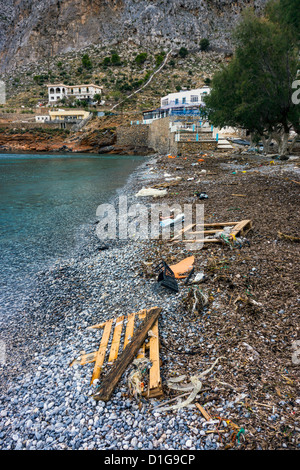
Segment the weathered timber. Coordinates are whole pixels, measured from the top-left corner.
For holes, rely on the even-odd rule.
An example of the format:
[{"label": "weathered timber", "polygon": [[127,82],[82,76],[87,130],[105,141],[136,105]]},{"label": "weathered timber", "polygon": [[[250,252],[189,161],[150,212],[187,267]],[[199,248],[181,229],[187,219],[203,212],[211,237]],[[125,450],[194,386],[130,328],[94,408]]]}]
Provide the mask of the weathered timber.
[{"label": "weathered timber", "polygon": [[162,309],[157,307],[147,310],[146,318],[137,329],[134,334],[131,342],[127,344],[121,355],[115,361],[111,369],[104,378],[100,387],[93,396],[94,400],[108,401],[110,398],[116,385],[127,368],[137,355],[147,336],[149,331],[152,327],[157,319]]}]

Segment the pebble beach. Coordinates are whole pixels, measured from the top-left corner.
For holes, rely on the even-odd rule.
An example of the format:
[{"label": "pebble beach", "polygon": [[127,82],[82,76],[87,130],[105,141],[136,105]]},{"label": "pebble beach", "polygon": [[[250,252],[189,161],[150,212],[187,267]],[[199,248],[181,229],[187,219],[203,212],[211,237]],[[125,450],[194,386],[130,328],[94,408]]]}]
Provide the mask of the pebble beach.
[{"label": "pebble beach", "polygon": [[[124,240],[109,240],[105,249],[95,233],[96,221],[84,230],[90,231],[89,240],[75,258],[56,261],[50,270],[37,273],[35,289],[17,312],[2,320],[0,326],[0,339],[5,344],[6,360],[1,364],[0,399],[0,450],[147,450],[155,451],[176,450],[217,450],[225,447],[216,427],[222,423],[221,437],[229,443],[234,431],[231,420],[233,414],[242,424],[252,412],[242,404],[247,395],[234,389],[231,395],[219,393],[221,385],[213,381],[208,389],[205,381],[195,400],[215,409],[221,420],[209,420],[200,413],[194,402],[175,410],[163,411],[163,403],[175,397],[167,390],[163,398],[135,397],[130,392],[127,381],[130,367],[122,377],[108,402],[97,401],[92,397],[98,384],[90,384],[94,364],[70,364],[84,352],[88,353],[98,349],[103,331],[87,327],[107,320],[157,306],[162,309],[159,319],[159,334],[162,342],[161,357],[162,361],[161,374],[164,387],[168,378],[185,373],[188,377],[202,373],[211,368],[208,377],[222,373],[223,363],[213,343],[207,345],[206,353],[200,357],[189,354],[204,341],[201,332],[201,321],[183,313],[182,303],[187,290],[182,288],[176,293],[159,286],[154,276],[145,277],[140,265],[152,248],[152,241]],[[163,172],[155,167],[157,157],[151,156],[132,174],[127,183],[115,196],[126,195],[129,203],[136,203],[135,193],[139,189],[163,178]],[[245,430],[240,424],[236,448],[243,442]],[[276,421],[276,409],[269,413],[270,421]],[[202,314],[207,315],[208,307],[204,307]]]},{"label": "pebble beach", "polygon": [[[120,383],[109,402],[97,402],[91,397],[96,387],[89,385],[94,364],[69,366],[82,350],[88,352],[98,349],[102,332],[87,330],[88,326],[125,314],[156,306],[162,306],[161,322],[162,336],[168,336],[168,329],[176,330],[178,326],[176,314],[181,296],[163,289],[159,289],[155,280],[151,282],[142,278],[137,261],[142,259],[146,242],[122,241],[109,242],[108,250],[99,249],[101,242],[95,235],[95,225],[91,225],[90,244],[84,247],[78,258],[63,262],[57,261],[51,270],[39,273],[36,280],[36,289],[20,311],[1,322],[1,340],[6,344],[6,363],[1,365],[0,436],[0,448],[4,450],[71,450],[111,449],[122,450],[153,449],[216,449],[219,445],[204,431],[196,430],[200,417],[194,414],[195,410],[182,409],[175,415],[155,411],[156,399],[138,401],[129,395],[125,376]],[[127,195],[129,203],[134,200],[134,186],[138,179],[147,182],[149,176],[149,163],[145,163],[133,174],[120,194]],[[194,425],[194,432],[189,430]]]}]

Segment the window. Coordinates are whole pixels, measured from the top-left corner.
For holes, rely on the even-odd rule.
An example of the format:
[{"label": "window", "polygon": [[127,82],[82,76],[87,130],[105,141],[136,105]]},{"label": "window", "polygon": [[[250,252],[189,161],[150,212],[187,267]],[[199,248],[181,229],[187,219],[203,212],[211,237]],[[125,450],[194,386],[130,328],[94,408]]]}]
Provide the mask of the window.
[{"label": "window", "polygon": [[175,100],[175,104],[176,106],[179,102],[179,99],[177,97]]},{"label": "window", "polygon": [[198,102],[199,101],[199,97],[196,95],[191,95],[191,102]]},{"label": "window", "polygon": [[56,93],[60,93],[61,89],[60,91],[60,88],[56,88]]},{"label": "window", "polygon": [[50,94],[54,94],[55,93],[54,88],[50,88]]},{"label": "window", "polygon": [[186,102],[186,97],[183,97],[182,100],[182,104],[185,104]]},{"label": "window", "polygon": [[162,104],[163,106],[168,105],[168,99],[164,99],[163,101],[162,99]]}]

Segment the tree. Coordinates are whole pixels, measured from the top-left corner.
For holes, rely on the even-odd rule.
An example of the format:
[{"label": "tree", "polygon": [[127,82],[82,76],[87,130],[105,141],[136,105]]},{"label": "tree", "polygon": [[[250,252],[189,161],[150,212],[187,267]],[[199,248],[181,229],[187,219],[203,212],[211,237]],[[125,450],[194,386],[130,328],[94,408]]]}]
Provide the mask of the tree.
[{"label": "tree", "polygon": [[208,39],[207,38],[203,38],[202,40],[201,38],[200,45],[200,50],[203,51],[207,51],[209,47],[210,43]]},{"label": "tree", "polygon": [[117,53],[113,53],[111,56],[111,61],[112,65],[118,66],[121,65],[121,60],[118,54]]},{"label": "tree", "polygon": [[139,54],[135,57],[134,61],[135,59],[135,61],[138,65],[142,65],[147,59],[147,54],[148,53],[144,52]]},{"label": "tree", "polygon": [[180,57],[184,58],[188,55],[188,51],[185,47],[181,47],[179,51],[179,53]]},{"label": "tree", "polygon": [[281,28],[285,29],[290,35],[292,34],[294,40],[299,43],[300,39],[300,15],[299,0],[273,0],[267,4],[266,9],[266,13],[268,17],[274,22],[280,24]]},{"label": "tree", "polygon": [[92,63],[88,54],[84,54],[82,58],[82,63],[83,67],[87,69],[91,69],[92,67]]},{"label": "tree", "polygon": [[111,63],[111,58],[109,57],[105,57],[103,61],[103,65],[106,66],[110,65]]},{"label": "tree", "polygon": [[247,129],[251,134],[254,140],[263,140],[266,152],[272,139],[278,143],[278,152],[283,155],[288,152],[288,140],[291,129],[300,134],[299,121],[300,107],[294,104],[292,100],[292,84],[297,75],[299,50],[295,46],[286,30],[281,28],[277,22],[266,16],[258,19],[253,12],[248,11],[234,33],[236,45],[235,53],[231,62],[213,77],[211,94],[205,99],[209,118],[213,125],[221,127],[227,125]]},{"label": "tree", "polygon": [[157,67],[161,65],[164,59],[164,54],[160,53],[162,54],[157,54],[155,58],[155,63]]},{"label": "tree", "polygon": [[102,98],[101,94],[95,94],[94,96],[94,100],[99,103],[100,102]]}]

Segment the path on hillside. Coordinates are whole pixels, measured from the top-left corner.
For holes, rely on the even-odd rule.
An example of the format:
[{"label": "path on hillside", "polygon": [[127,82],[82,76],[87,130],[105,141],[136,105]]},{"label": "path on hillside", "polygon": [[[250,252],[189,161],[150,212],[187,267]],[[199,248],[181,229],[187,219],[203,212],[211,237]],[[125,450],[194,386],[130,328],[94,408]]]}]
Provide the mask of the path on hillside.
[{"label": "path on hillside", "polygon": [[153,77],[163,69],[166,64],[169,57],[173,49],[171,49],[166,55],[166,56],[163,62],[159,68],[155,71],[154,72],[146,83],[140,88],[128,96],[123,100],[118,103],[111,108],[110,111],[111,111],[124,102],[133,96],[141,91],[152,81]]}]

